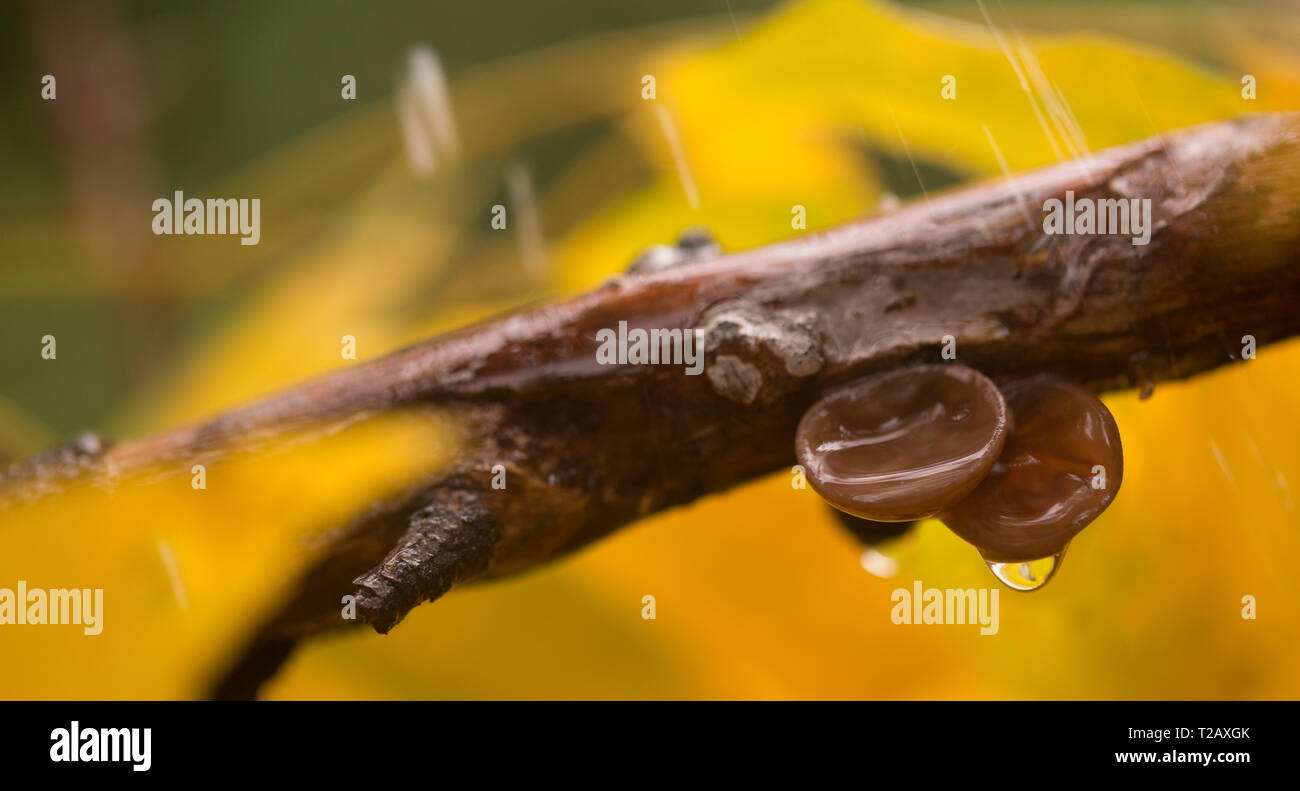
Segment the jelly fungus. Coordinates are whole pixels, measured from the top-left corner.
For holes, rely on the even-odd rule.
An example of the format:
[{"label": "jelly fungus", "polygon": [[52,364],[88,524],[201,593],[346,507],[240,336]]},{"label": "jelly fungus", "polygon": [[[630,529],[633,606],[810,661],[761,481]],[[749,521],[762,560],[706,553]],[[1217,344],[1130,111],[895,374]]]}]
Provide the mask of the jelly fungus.
[{"label": "jelly fungus", "polygon": [[814,490],[836,508],[866,520],[885,522],[909,521],[932,516],[964,498],[989,474],[1003,447],[1008,431],[1008,407],[995,385],[979,372],[958,364],[907,367],[863,378],[829,394],[813,405],[801,419],[796,436],[796,454]]},{"label": "jelly fungus", "polygon": [[1051,557],[1053,573],[1069,541],[1108,506],[1120,488],[1122,476],[1122,452],[1117,425],[1105,405],[1089,391],[1045,375],[1009,383],[1002,390],[1015,425],[991,474],[968,496],[939,517],[951,529],[978,549],[997,575],[1000,570]]}]

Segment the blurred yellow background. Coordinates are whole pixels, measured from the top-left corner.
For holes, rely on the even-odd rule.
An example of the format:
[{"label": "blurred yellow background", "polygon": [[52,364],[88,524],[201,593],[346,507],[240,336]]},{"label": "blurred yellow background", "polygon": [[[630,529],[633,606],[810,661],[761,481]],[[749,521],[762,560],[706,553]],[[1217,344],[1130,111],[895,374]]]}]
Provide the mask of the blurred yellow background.
[{"label": "blurred yellow background", "polygon": [[[5,213],[1,280],[9,300],[32,300],[47,290],[97,288],[128,301],[155,290],[178,312],[205,295],[225,295],[175,339],[171,353],[124,386],[102,422],[129,437],[196,419],[341,365],[339,337],[353,335],[363,360],[533,298],[578,292],[623,269],[641,248],[703,225],[730,251],[789,237],[792,205],[806,206],[810,230],[866,215],[894,197],[911,198],[961,182],[1000,176],[991,135],[1013,172],[1215,118],[1300,107],[1299,24],[1276,8],[1151,4],[1087,15],[1088,4],[988,6],[997,36],[976,5],[925,10],[857,0],[803,0],[744,13],[601,30],[449,72],[462,152],[427,177],[415,174],[403,146],[391,89],[359,85],[370,97],[226,174],[184,188],[194,194],[262,197],[263,244],[243,249],[226,237],[151,237],[92,248],[83,212]],[[994,585],[976,552],[933,521],[893,548],[899,574],[880,580],[859,566],[859,550],[811,490],[793,490],[786,472],[637,524],[565,561],[516,579],[461,590],[415,611],[389,636],[358,632],[311,642],[263,692],[270,698],[1288,698],[1300,696],[1300,585],[1290,568],[1300,551],[1300,521],[1291,484],[1300,485],[1300,341],[1187,383],[1161,383],[1147,402],[1130,392],[1106,396],[1126,447],[1124,486],[1113,506],[1074,542],[1059,576],[1040,593],[1001,593],[1000,632],[983,637],[976,626],[894,626],[889,617],[893,588]],[[104,634],[86,638],[74,627],[0,627],[0,698],[198,698],[328,535],[373,500],[435,470],[457,451],[444,415],[417,412],[369,420],[250,459],[214,465],[205,492],[190,489],[188,471],[111,490],[83,487],[0,511],[0,586],[104,587]],[[542,270],[525,267],[516,234],[490,232],[488,206],[510,199],[503,183],[520,165],[533,177],[547,250]],[[13,364],[0,391],[0,434],[15,457],[63,433],[7,391],[18,376],[39,393],[41,366]],[[37,356],[44,324],[30,320],[6,359]],[[678,134],[699,207],[692,206],[664,127]],[[70,276],[98,255],[112,277]],[[150,266],[128,278],[118,268],[129,253]],[[1257,76],[1258,99],[1242,99],[1241,75]],[[940,98],[942,76],[956,76],[956,99]],[[1244,595],[1257,598],[1258,619],[1240,617]],[[645,594],[657,597],[657,619],[640,617]],[[75,327],[59,334],[60,351],[79,346]],[[643,75],[655,76],[656,98],[642,99]],[[1074,125],[1040,114],[1058,104]]]}]

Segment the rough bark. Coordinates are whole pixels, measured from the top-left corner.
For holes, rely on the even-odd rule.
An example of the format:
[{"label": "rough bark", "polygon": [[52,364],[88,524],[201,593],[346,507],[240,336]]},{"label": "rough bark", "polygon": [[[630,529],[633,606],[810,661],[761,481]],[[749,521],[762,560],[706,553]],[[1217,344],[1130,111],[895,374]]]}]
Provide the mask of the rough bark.
[{"label": "rough bark", "polygon": [[[472,441],[447,478],[358,519],[303,578],[296,594],[262,627],[216,689],[219,697],[250,696],[301,637],[347,623],[337,616],[341,595],[355,593],[363,621],[386,633],[413,607],[465,582],[518,572],[582,546],[632,521],[793,464],[793,428],[808,405],[828,389],[878,370],[938,360],[945,335],[956,339],[958,360],[1000,381],[1048,372],[1101,392],[1190,376],[1233,361],[1247,333],[1262,346],[1300,331],[1300,114],[1247,116],[1105,151],[1090,157],[968,188],[884,215],[765,247],[655,272],[626,274],[576,298],[480,324],[330,376],[192,428],[113,448],[106,455],[119,467],[192,457],[237,440],[362,413],[433,403],[456,410]],[[1043,202],[1069,190],[1078,198],[1150,198],[1154,225],[1149,245],[1139,246],[1123,235],[1046,235],[1042,229]],[[597,331],[623,322],[643,328],[699,328],[707,351],[704,375],[687,376],[680,365],[596,365]],[[490,488],[490,469],[500,463],[508,470],[508,490]]]}]

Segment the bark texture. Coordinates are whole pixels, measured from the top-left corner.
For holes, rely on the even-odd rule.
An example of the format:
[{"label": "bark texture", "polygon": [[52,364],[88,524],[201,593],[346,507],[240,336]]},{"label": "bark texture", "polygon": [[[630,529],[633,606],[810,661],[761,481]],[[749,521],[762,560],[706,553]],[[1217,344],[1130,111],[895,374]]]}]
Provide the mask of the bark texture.
[{"label": "bark texture", "polygon": [[[191,428],[107,449],[102,455],[118,468],[192,457],[229,443],[368,412],[436,404],[458,411],[470,447],[445,478],[358,518],[303,577],[295,595],[262,626],[216,688],[217,697],[250,697],[303,636],[349,624],[338,616],[340,596],[354,593],[362,620],[385,633],[415,606],[465,582],[515,573],[576,549],[630,522],[793,464],[793,430],[806,408],[826,390],[881,369],[939,360],[945,335],[956,340],[957,359],[1000,382],[1046,372],[1101,392],[1186,377],[1232,362],[1248,333],[1262,345],[1300,333],[1300,114],[1250,116],[1199,127],[951,193],[883,215],[750,251],[617,277],[587,294],[480,324],[335,374]],[[641,328],[697,328],[706,351],[704,375],[688,376],[680,365],[597,365],[597,331],[623,322]],[[1071,191],[1077,199],[1150,198],[1154,228],[1145,247],[1125,235],[1048,235],[1043,232],[1043,203]],[[491,489],[491,468],[499,463],[507,470],[508,489]]]}]

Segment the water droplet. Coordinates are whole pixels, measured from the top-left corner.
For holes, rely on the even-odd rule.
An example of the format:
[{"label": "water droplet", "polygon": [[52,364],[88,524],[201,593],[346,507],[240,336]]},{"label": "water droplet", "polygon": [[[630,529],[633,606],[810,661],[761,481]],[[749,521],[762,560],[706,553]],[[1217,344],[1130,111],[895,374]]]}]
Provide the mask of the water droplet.
[{"label": "water droplet", "polygon": [[884,554],[873,548],[869,547],[862,552],[860,563],[863,569],[877,577],[884,578],[891,578],[898,573],[898,562],[893,558]]},{"label": "water droplet", "polygon": [[986,564],[997,579],[1011,589],[1021,592],[1030,592],[1040,589],[1052,579],[1061,566],[1066,549],[1064,548],[1053,556],[1027,562],[1002,562],[985,559]]}]

